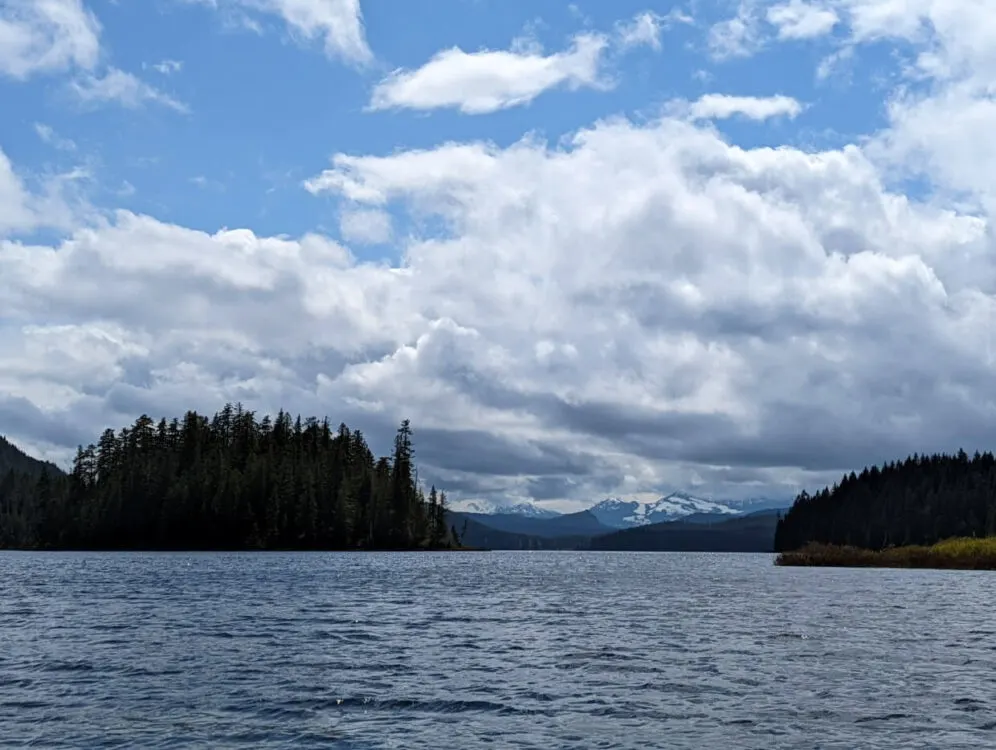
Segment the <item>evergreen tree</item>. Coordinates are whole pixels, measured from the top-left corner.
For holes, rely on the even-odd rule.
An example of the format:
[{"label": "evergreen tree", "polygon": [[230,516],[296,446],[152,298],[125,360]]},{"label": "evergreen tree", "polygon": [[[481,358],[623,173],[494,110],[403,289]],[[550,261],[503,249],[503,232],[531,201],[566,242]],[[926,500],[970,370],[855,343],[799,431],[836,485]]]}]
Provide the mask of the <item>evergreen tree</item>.
[{"label": "evergreen tree", "polygon": [[144,414],[128,429],[103,431],[96,445],[80,447],[68,476],[49,463],[34,462],[5,442],[0,443],[0,455],[8,464],[0,473],[0,548],[184,549],[286,548],[311,549],[395,548],[404,549],[453,547],[458,541],[445,529],[444,498],[434,488],[427,499],[418,485],[410,423],[405,419],[397,432],[392,456],[375,459],[361,432],[342,425],[333,434],[327,420],[292,418],[286,411],[260,421],[240,404],[228,404],[210,419],[191,411],[181,419],[154,421]]},{"label": "evergreen tree", "polygon": [[976,453],[970,458],[963,449],[954,455],[914,455],[902,461],[866,468],[858,475],[851,471],[838,482],[811,495],[803,491],[778,523],[775,540],[776,552],[797,549],[810,542],[855,546],[872,549],[914,544],[929,545],[946,538],[958,536],[986,536],[996,533],[996,458],[990,453]]}]

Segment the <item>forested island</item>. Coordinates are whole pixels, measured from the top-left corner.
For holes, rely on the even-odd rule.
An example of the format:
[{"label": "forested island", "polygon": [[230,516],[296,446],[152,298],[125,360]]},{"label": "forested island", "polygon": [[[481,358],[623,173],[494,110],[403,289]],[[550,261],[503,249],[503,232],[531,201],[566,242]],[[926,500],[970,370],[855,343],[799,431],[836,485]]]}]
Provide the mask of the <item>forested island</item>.
[{"label": "forested island", "polygon": [[779,565],[801,565],[969,568],[996,568],[996,460],[992,453],[976,453],[971,458],[962,450],[955,454],[914,455],[902,461],[888,463],[844,476],[840,482],[813,495],[803,492],[776,525],[774,545]]},{"label": "forested island", "polygon": [[404,421],[396,433],[392,455],[376,458],[361,432],[341,424],[333,430],[328,420],[293,418],[283,410],[271,419],[229,404],[211,418],[189,411],[180,419],[154,421],[144,414],[131,427],[103,432],[96,444],[80,447],[69,473],[26,456],[5,440],[0,443],[0,548],[36,549],[165,550],[310,549],[333,550],[362,549],[449,549],[461,546],[455,530],[447,526],[446,496],[432,488],[426,494],[417,479],[410,422]]}]

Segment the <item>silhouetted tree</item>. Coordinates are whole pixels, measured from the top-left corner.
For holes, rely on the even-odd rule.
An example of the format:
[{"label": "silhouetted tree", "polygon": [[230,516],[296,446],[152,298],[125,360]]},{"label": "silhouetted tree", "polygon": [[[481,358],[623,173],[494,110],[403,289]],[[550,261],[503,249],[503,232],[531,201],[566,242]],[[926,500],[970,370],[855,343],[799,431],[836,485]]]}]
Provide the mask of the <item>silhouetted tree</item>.
[{"label": "silhouetted tree", "polygon": [[914,544],[929,544],[955,536],[984,536],[996,533],[996,460],[991,453],[975,453],[971,459],[963,449],[956,454],[914,455],[904,460],[864,469],[859,476],[851,471],[837,483],[812,495],[802,492],[777,524],[775,550],[780,551],[797,549],[813,541],[873,549]]},{"label": "silhouetted tree", "polygon": [[191,411],[181,419],[154,421],[146,414],[118,433],[105,429],[96,445],[80,446],[68,476],[52,465],[34,461],[0,438],[0,546],[10,548],[277,548],[320,549],[381,548],[445,548],[457,543],[444,527],[444,498],[433,489],[428,500],[417,483],[411,425],[406,419],[398,429],[392,456],[375,459],[361,432],[343,425],[333,434],[327,420],[293,418],[284,411],[260,421],[240,404],[228,404],[210,419]]}]

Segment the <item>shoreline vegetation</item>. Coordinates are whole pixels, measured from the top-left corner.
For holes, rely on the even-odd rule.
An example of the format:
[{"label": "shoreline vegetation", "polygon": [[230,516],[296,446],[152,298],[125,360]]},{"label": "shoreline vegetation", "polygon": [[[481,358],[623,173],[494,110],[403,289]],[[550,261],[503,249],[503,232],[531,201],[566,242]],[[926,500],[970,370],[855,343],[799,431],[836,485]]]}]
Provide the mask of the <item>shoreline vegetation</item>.
[{"label": "shoreline vegetation", "polygon": [[359,551],[466,550],[455,527],[449,523],[446,495],[432,487],[427,494],[419,482],[409,420],[400,423],[390,456],[374,457],[363,434],[342,424],[334,430],[327,419],[292,417],[284,411],[259,419],[240,405],[227,405],[211,418],[189,411],[181,418],[154,420],[145,415],[120,431],[106,430],[95,444],[79,447],[70,473],[29,458],[5,441],[0,442],[0,549],[122,551],[354,550]]},{"label": "shoreline vegetation", "polygon": [[996,537],[980,538],[954,538],[941,541],[929,546],[923,545],[910,545],[874,550],[845,545],[832,545],[815,542],[796,550],[780,552],[774,563],[781,566],[908,568],[927,569],[972,570],[996,570]]},{"label": "shoreline vegetation", "polygon": [[838,482],[811,495],[803,491],[777,523],[774,544],[777,565],[789,566],[888,567],[897,568],[996,569],[996,457],[990,452],[968,455],[963,449],[954,454],[913,455],[903,460],[866,468],[859,474],[847,473]]}]

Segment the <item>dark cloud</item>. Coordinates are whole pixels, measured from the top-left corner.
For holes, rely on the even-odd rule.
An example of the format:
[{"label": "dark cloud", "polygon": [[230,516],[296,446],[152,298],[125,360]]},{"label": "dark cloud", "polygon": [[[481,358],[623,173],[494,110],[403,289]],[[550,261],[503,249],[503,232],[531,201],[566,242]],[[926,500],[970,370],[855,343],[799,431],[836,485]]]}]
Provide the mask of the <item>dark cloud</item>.
[{"label": "dark cloud", "polygon": [[450,469],[486,475],[505,476],[568,474],[582,476],[593,470],[592,462],[585,456],[559,447],[552,443],[540,444],[530,441],[520,442],[480,430],[448,430],[432,428],[421,428],[416,432],[418,456],[429,464],[444,469]]},{"label": "dark cloud", "polygon": [[5,434],[16,440],[18,438],[59,446],[69,449],[81,444],[88,444],[93,438],[92,434],[84,414],[78,412],[73,418],[65,414],[43,412],[27,399],[8,396],[0,396],[0,434]]}]

